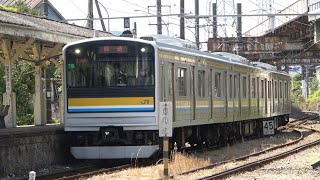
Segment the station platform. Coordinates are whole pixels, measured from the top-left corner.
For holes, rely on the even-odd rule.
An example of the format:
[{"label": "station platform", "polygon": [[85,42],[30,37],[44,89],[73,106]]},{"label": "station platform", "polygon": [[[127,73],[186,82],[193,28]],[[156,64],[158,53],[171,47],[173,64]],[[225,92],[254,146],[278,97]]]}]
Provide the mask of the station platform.
[{"label": "station platform", "polygon": [[37,126],[32,125],[30,126],[19,126],[15,128],[0,128],[0,136],[4,136],[8,135],[12,136],[21,134],[34,133],[43,133],[48,132],[46,133],[54,132],[63,131],[63,125],[61,124],[55,124],[55,125]]},{"label": "station platform", "polygon": [[14,128],[8,128],[0,129],[0,155],[1,159],[0,164],[0,179],[7,176],[8,174],[12,174],[19,175],[27,173],[35,169],[39,169],[44,168],[49,165],[62,164],[68,163],[74,159],[70,153],[70,143],[71,139],[68,134],[64,132],[63,125],[59,124],[57,125],[35,126],[25,126]]}]

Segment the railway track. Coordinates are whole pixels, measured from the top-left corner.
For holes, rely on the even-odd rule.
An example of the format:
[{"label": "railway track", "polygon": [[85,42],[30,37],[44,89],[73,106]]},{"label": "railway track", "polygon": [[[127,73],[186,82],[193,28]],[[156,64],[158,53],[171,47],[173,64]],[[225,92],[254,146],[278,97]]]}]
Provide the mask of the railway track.
[{"label": "railway track", "polygon": [[[185,175],[193,173],[197,171],[203,170],[210,169],[226,163],[238,161],[245,160],[251,157],[257,156],[271,151],[295,144],[302,140],[304,137],[302,131],[293,128],[299,127],[308,120],[305,119],[313,119],[317,116],[309,115],[301,119],[290,122],[287,127],[293,129],[294,132],[299,134],[298,138],[293,141],[257,152],[256,153],[241,157],[230,160],[224,161],[210,165],[205,167],[194,169],[193,170],[169,177],[173,179],[176,177]],[[209,176],[203,177],[200,179],[213,179],[225,177],[233,174],[255,168],[262,165],[272,161],[302,150],[316,144],[320,144],[320,140],[314,142],[306,144],[306,145],[298,147],[286,152],[277,155],[272,157],[270,157],[255,161],[223,171],[213,174]],[[91,167],[87,169],[77,170],[73,170],[71,171],[45,175],[36,177],[39,179],[76,179],[85,178],[104,173],[108,173],[122,170],[133,166],[128,164],[126,165],[120,166],[112,168],[102,168],[102,169]]]},{"label": "railway track", "polygon": [[151,160],[146,160],[141,162],[137,162],[133,163],[133,162],[125,164],[122,161],[121,165],[110,164],[107,166],[112,166],[109,168],[105,167],[101,168],[101,166],[96,165],[65,171],[42,175],[36,177],[36,180],[46,180],[50,179],[61,180],[71,180],[87,178],[97,175],[105,173],[110,173],[123,170],[132,167],[148,166],[149,165],[154,164],[157,159],[149,159]]},{"label": "railway track", "polygon": [[[217,179],[226,177],[236,173],[242,172],[256,168],[275,160],[283,158],[287,156],[305,149],[315,145],[320,144],[320,139],[313,141],[299,146],[294,148],[275,155],[250,162],[225,170],[200,178],[201,179]],[[300,133],[300,137],[292,142],[277,146],[258,152],[250,155],[230,160],[209,165],[209,166],[204,167],[192,170],[178,175],[172,176],[169,178],[175,178],[175,177],[189,174],[202,170],[207,170],[229,162],[233,162],[247,159],[254,156],[258,156],[258,155],[278,149],[282,148],[283,147],[295,144],[302,140],[304,138],[303,134],[304,133],[300,130],[296,128],[300,128],[307,130],[316,132],[320,134],[320,131],[315,129],[306,127],[301,125],[304,123],[308,120],[312,120],[318,117],[318,115],[312,114],[301,119],[290,122],[287,126],[287,128],[295,128],[294,130],[296,133]]]}]

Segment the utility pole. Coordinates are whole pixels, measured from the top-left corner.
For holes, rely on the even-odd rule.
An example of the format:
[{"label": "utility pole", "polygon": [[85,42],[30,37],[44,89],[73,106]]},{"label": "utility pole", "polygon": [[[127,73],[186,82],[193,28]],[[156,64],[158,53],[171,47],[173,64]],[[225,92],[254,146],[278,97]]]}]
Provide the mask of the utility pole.
[{"label": "utility pole", "polygon": [[[195,18],[195,40],[198,51],[200,46],[199,39],[199,18]],[[199,16],[199,0],[195,0],[195,16]]]},{"label": "utility pole", "polygon": [[104,20],[102,19],[102,15],[100,9],[98,0],[95,0],[95,2],[98,13],[102,27],[103,31],[106,31],[105,24],[104,25]]},{"label": "utility pole", "polygon": [[184,0],[180,0],[180,13],[182,16],[180,18],[180,37],[181,39],[185,39],[185,20],[184,15],[181,14],[184,14]]},{"label": "utility pole", "polygon": [[217,17],[214,16],[217,15],[217,4],[216,3],[212,3],[212,10],[213,14],[212,12],[213,16],[213,20],[212,18],[213,22],[213,38],[217,38]]},{"label": "utility pole", "polygon": [[157,34],[162,34],[162,26],[161,11],[161,0],[157,0]]},{"label": "utility pole", "polygon": [[[239,54],[240,44],[241,39],[242,35],[242,18],[243,17],[239,16],[237,18],[237,31],[236,29],[237,37],[237,43],[235,44],[235,48],[236,54]],[[237,3],[237,14],[240,15],[241,15],[242,11],[241,3]]]},{"label": "utility pole", "polygon": [[88,14],[87,27],[93,29],[93,19],[92,21],[93,17],[93,0],[88,0]]},{"label": "utility pole", "polygon": [[[243,17],[239,16],[237,18],[237,36],[238,38],[242,36],[242,18]],[[241,3],[237,3],[237,14],[240,15],[241,15],[242,11],[242,8]]]},{"label": "utility pole", "polygon": [[43,0],[43,5],[44,9],[43,16],[46,18],[48,18],[48,0]]}]

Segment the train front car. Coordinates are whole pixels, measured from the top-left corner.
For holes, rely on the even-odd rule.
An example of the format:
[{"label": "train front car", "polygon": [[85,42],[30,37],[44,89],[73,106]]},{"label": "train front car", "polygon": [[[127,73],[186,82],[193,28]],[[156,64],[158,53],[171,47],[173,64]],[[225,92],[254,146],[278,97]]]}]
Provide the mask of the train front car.
[{"label": "train front car", "polygon": [[156,66],[155,46],[150,42],[124,38],[96,38],[67,45],[64,49],[65,69],[64,67],[65,79],[64,83],[65,99],[65,131],[69,131],[72,135],[73,139],[71,147],[71,152],[76,159],[111,159],[134,158],[147,158],[153,155],[158,149],[158,140],[156,102],[156,88],[155,84]]}]

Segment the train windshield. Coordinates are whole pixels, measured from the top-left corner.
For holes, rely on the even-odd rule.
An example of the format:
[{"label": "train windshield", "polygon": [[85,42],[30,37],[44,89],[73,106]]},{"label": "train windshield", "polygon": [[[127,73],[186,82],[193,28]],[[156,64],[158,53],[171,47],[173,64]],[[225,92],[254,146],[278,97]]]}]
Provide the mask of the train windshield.
[{"label": "train windshield", "polygon": [[155,82],[155,60],[154,49],[152,45],[136,42],[113,40],[108,41],[103,41],[87,42],[70,46],[65,50],[66,56],[66,68],[67,88],[99,88],[106,87],[137,86],[153,86]]}]

